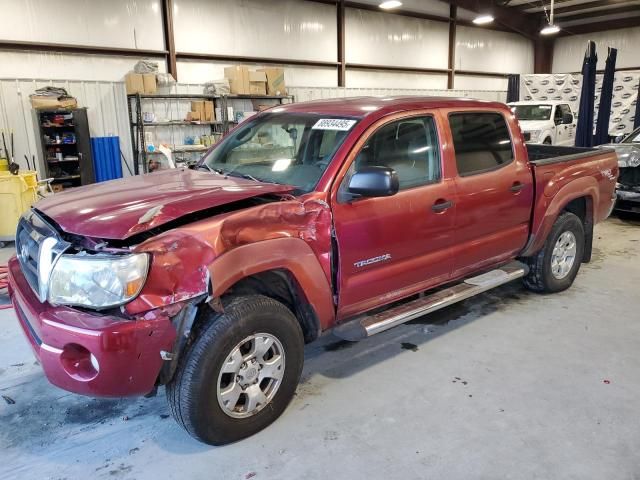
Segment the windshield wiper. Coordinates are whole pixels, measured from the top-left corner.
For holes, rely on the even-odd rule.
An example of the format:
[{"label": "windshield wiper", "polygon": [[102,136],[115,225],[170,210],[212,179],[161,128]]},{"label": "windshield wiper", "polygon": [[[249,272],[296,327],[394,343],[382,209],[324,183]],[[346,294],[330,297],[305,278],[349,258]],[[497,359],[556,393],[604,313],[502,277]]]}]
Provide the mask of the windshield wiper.
[{"label": "windshield wiper", "polygon": [[221,173],[221,172],[216,170],[211,167],[205,162],[203,163],[197,164],[195,168],[200,169],[203,167],[205,168],[209,171],[213,173]]},{"label": "windshield wiper", "polygon": [[227,172],[223,172],[223,173],[226,177],[230,177],[229,176],[242,178],[247,179],[258,182],[267,183],[275,183],[273,182],[268,182],[264,180],[255,177],[247,173],[234,172],[233,170]]}]

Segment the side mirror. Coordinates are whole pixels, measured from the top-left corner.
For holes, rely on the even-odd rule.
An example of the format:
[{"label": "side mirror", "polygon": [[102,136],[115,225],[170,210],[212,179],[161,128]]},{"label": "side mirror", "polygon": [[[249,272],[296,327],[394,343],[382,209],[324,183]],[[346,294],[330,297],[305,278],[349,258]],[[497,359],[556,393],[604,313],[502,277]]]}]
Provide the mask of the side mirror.
[{"label": "side mirror", "polygon": [[348,191],[352,196],[359,197],[378,197],[391,196],[397,193],[399,189],[399,182],[397,174],[391,167],[375,166],[362,168],[353,174],[349,182]]},{"label": "side mirror", "polygon": [[562,123],[565,124],[569,124],[573,123],[573,115],[570,113],[564,113],[562,119]]}]

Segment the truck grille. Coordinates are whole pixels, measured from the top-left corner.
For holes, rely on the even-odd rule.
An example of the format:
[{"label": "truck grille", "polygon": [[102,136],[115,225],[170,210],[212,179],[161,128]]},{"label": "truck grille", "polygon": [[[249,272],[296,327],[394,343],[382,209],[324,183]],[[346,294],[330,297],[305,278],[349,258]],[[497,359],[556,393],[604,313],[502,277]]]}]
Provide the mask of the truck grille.
[{"label": "truck grille", "polygon": [[620,169],[618,181],[621,184],[627,187],[636,187],[640,186],[640,167],[624,167]]},{"label": "truck grille", "polygon": [[46,298],[46,289],[50,272],[50,267],[44,272],[39,263],[46,257],[46,265],[51,266],[59,256],[69,247],[69,243],[61,239],[55,229],[48,224],[39,216],[32,211],[23,215],[19,222],[16,233],[16,252],[23,273],[27,281],[40,300],[44,302]]}]

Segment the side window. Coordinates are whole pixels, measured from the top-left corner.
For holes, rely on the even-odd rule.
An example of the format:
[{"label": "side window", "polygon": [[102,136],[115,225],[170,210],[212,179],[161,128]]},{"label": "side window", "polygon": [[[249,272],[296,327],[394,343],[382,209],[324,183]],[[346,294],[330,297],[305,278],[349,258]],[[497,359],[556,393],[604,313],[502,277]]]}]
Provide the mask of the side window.
[{"label": "side window", "polygon": [[497,113],[470,113],[454,113],[449,115],[449,122],[452,133],[458,172],[460,176],[467,176],[481,173],[497,169],[512,162],[513,158],[512,142],[506,122],[503,116]]},{"label": "side window", "polygon": [[430,116],[400,120],[384,125],[371,136],[361,150],[355,160],[352,170],[356,171],[366,166],[385,166],[393,168],[398,174],[400,190],[406,189],[439,181],[441,176],[439,147],[434,119]]},{"label": "side window", "polygon": [[563,114],[563,110],[561,105],[557,105],[555,110],[554,119],[556,124],[562,123]]},{"label": "side window", "polygon": [[562,112],[562,115],[568,114],[572,114],[570,107],[566,104],[559,105]]}]

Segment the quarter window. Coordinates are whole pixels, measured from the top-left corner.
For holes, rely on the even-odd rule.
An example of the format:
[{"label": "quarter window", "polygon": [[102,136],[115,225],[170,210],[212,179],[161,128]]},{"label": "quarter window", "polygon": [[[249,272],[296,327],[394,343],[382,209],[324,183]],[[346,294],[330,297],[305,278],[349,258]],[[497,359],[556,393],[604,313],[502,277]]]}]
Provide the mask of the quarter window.
[{"label": "quarter window", "polygon": [[510,163],[513,159],[512,142],[506,122],[503,116],[497,113],[455,113],[449,115],[449,122],[452,133],[458,172],[460,176],[467,176],[481,173],[497,169]]}]

